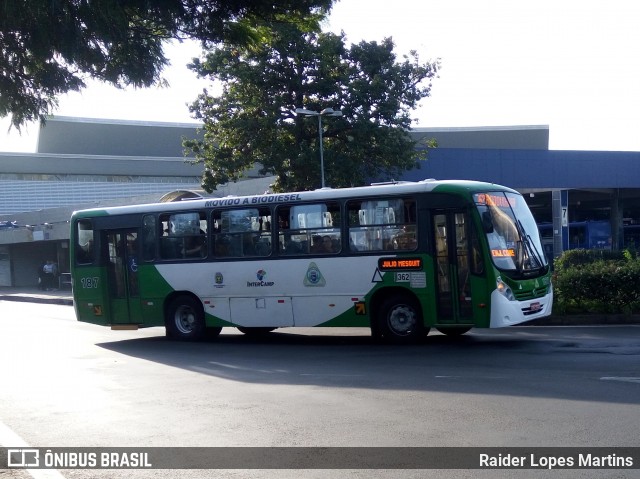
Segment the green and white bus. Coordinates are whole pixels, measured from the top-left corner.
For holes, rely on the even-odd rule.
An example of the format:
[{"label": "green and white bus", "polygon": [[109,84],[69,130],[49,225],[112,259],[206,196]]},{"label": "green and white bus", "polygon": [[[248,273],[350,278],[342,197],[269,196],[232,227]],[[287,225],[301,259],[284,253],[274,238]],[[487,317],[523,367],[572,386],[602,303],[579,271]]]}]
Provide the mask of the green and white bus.
[{"label": "green and white bus", "polygon": [[219,333],[223,327],[234,327],[246,334],[264,333],[283,327],[370,327],[373,336],[393,342],[409,342],[425,336],[432,327],[450,336],[464,333],[473,328],[504,327],[550,315],[553,299],[550,269],[542,249],[536,223],[523,197],[516,191],[496,184],[468,181],[429,181],[397,182],[352,188],[208,199],[74,211],[71,221],[71,267],[75,308],[78,320],[119,329],[164,326],[169,337],[181,340],[196,340]]}]

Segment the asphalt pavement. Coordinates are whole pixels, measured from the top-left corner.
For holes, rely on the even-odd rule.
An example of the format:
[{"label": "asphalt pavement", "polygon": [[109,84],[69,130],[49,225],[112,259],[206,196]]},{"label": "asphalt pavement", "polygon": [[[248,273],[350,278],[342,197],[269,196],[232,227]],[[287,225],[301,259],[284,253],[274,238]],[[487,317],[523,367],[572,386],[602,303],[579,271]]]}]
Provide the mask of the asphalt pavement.
[{"label": "asphalt pavement", "polygon": [[[522,324],[526,326],[571,326],[594,325],[619,325],[640,324],[640,314],[607,314],[596,313],[592,314],[578,314],[554,315]],[[59,289],[48,291],[43,291],[36,287],[12,287],[0,286],[0,301],[9,301],[28,302],[46,304],[73,305],[73,298],[71,289]]]}]

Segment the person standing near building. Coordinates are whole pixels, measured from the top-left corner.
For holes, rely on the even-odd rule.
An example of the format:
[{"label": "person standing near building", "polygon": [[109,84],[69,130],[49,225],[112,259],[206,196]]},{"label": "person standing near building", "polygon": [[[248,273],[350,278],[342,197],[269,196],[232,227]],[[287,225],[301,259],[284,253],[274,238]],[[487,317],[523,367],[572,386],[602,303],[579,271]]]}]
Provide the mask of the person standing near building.
[{"label": "person standing near building", "polygon": [[43,274],[44,278],[45,290],[49,291],[55,289],[55,280],[57,276],[57,267],[55,263],[48,259],[46,263],[43,267]]},{"label": "person standing near building", "polygon": [[45,262],[40,263],[38,270],[38,289],[41,290],[45,290],[46,288],[46,276],[44,272],[44,268],[46,264],[46,260]]}]

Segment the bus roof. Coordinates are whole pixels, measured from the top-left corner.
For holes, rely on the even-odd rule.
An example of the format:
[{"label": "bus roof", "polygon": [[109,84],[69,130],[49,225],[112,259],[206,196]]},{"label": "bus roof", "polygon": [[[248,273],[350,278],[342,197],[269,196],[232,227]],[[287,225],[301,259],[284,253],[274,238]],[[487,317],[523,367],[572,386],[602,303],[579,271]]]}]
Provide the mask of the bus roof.
[{"label": "bus roof", "polygon": [[213,197],[174,202],[156,203],[96,208],[74,211],[71,217],[85,217],[163,211],[177,211],[187,209],[195,209],[219,207],[246,206],[263,206],[273,204],[286,204],[335,199],[342,199],[354,197],[371,197],[429,192],[468,193],[500,190],[518,193],[513,189],[497,184],[468,180],[444,180],[427,179],[416,182],[405,181],[396,182],[375,183],[369,186],[345,188],[325,188],[308,191],[304,191],[285,193],[268,193],[260,195]]}]

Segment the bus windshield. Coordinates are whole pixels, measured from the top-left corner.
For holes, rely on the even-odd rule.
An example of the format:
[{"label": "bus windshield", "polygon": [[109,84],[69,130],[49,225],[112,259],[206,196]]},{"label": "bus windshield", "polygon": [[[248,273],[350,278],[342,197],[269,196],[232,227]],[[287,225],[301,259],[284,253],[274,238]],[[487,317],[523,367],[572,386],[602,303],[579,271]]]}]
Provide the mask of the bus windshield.
[{"label": "bus windshield", "polygon": [[497,268],[507,271],[512,271],[526,275],[533,274],[546,267],[547,263],[540,240],[537,225],[530,211],[521,195],[507,192],[494,192],[490,193],[482,193],[474,195],[474,200],[481,217],[484,231],[487,238],[492,259]]}]

